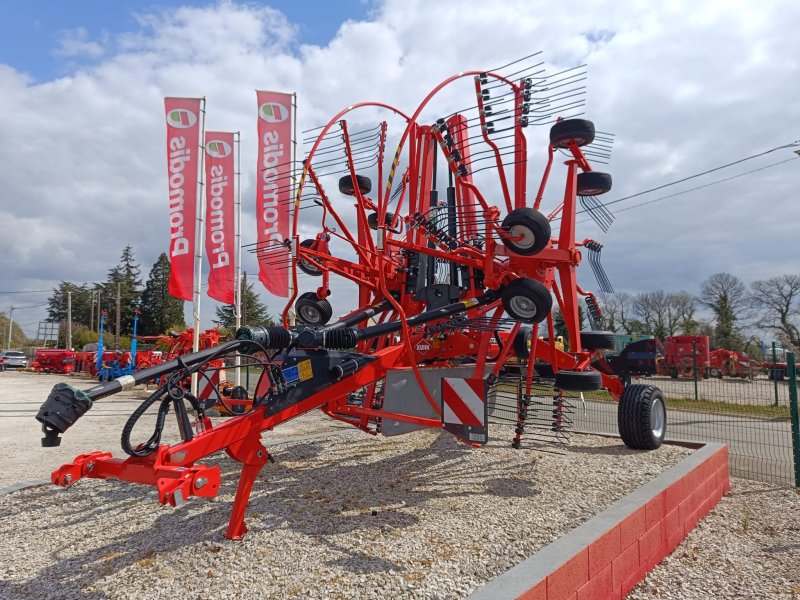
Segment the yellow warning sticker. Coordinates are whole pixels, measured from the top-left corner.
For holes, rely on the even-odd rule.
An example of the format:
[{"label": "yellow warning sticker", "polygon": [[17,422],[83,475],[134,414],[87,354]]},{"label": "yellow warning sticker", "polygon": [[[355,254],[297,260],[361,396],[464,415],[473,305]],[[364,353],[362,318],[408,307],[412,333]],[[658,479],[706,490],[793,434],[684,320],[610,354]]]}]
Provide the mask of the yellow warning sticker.
[{"label": "yellow warning sticker", "polygon": [[308,359],[297,363],[300,381],[305,381],[311,379],[313,376],[313,372],[310,358]]},{"label": "yellow warning sticker", "polygon": [[479,302],[477,299],[473,298],[474,299],[469,299],[462,301],[465,306],[465,308],[470,308],[475,306],[479,304]]}]

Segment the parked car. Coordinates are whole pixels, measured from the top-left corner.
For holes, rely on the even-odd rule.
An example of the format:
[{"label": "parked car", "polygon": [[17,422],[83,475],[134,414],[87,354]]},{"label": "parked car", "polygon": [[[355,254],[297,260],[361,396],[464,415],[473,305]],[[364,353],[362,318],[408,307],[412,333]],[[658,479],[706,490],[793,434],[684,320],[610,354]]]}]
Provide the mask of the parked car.
[{"label": "parked car", "polygon": [[0,358],[0,372],[6,371],[5,370],[5,362],[3,357],[1,355]]},{"label": "parked car", "polygon": [[24,353],[19,351],[8,350],[1,353],[0,356],[3,360],[4,366],[6,368],[24,368],[28,367],[28,361]]}]

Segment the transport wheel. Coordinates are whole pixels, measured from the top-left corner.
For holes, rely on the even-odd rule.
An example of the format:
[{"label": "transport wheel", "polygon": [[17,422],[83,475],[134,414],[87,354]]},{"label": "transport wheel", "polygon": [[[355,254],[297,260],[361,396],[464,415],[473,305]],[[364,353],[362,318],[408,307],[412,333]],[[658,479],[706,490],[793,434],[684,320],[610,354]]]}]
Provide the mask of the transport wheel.
[{"label": "transport wheel", "polygon": [[551,226],[546,217],[540,212],[528,207],[513,209],[503,220],[502,227],[515,239],[502,238],[503,244],[515,253],[528,256],[536,254],[546,247],[550,241],[551,233]]},{"label": "transport wheel", "polygon": [[295,303],[295,310],[297,318],[308,325],[321,326],[326,324],[332,316],[332,308],[327,299],[318,299],[314,292],[308,292],[301,295]]},{"label": "transport wheel", "polygon": [[[374,230],[378,229],[378,213],[371,213],[367,215],[367,222],[370,229]],[[385,225],[387,228],[391,226],[394,219],[395,215],[392,213],[387,212],[385,218]],[[397,222],[402,224],[402,219]]]},{"label": "transport wheel", "polygon": [[666,431],[666,410],[664,398],[660,389],[652,385],[634,384],[625,387],[618,406],[618,425],[621,438],[628,447],[635,449],[650,450],[658,448],[664,440]]},{"label": "transport wheel", "polygon": [[577,175],[577,196],[596,196],[601,195],[611,190],[612,186],[612,179],[611,174],[599,172],[582,172]]},{"label": "transport wheel", "polygon": [[502,292],[501,301],[507,313],[514,319],[527,324],[534,324],[543,321],[550,312],[552,305],[552,297],[549,291],[538,281],[528,278],[520,278],[510,283]]},{"label": "transport wheel", "polygon": [[596,391],[602,389],[602,381],[600,373],[592,370],[584,371],[558,370],[555,375],[554,387],[564,391]]},{"label": "transport wheel", "polygon": [[713,367],[709,369],[709,377],[715,378],[722,379],[723,375],[722,371],[719,368]]},{"label": "transport wheel", "polygon": [[569,143],[573,142],[579,147],[591,144],[595,137],[595,128],[592,121],[581,119],[568,119],[555,124],[551,127],[550,134],[550,144],[556,148],[567,148]]},{"label": "transport wheel", "polygon": [[[322,276],[322,271],[309,261],[301,259],[297,261],[297,267],[306,274],[312,276]],[[307,239],[300,242],[300,246],[311,249],[313,249],[316,240],[312,239]]]},{"label": "transport wheel", "polygon": [[678,369],[675,367],[670,367],[669,372],[670,377],[673,379],[677,379],[678,377]]},{"label": "transport wheel", "polygon": [[582,348],[590,350],[613,350],[616,345],[616,338],[614,332],[604,331],[581,331],[580,334],[581,344]]},{"label": "transport wheel", "polygon": [[[339,189],[341,193],[346,195],[355,196],[355,188],[352,177],[349,174],[339,179]],[[356,181],[359,189],[362,195],[368,194],[371,190],[371,181],[367,176],[356,175]]]},{"label": "transport wheel", "polygon": [[513,341],[513,349],[517,358],[524,360],[530,356],[530,347],[532,332],[532,328],[523,326],[519,328],[518,332]]}]

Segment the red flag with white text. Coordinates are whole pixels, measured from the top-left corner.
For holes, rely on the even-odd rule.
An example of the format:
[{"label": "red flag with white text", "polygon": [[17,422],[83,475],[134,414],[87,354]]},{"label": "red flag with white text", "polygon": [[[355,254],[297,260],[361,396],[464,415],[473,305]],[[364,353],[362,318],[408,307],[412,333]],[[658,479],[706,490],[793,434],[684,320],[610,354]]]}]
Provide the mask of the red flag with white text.
[{"label": "red flag with white text", "polygon": [[205,247],[209,263],[208,296],[226,304],[234,304],[235,262],[236,258],[235,245],[234,183],[235,179],[234,150],[234,134],[227,132],[205,132],[205,186],[206,194]]},{"label": "red flag with white text", "polygon": [[199,139],[201,104],[201,99],[191,98],[165,98],[165,112],[167,127],[167,143],[170,233],[170,253],[171,273],[169,283],[170,294],[177,298],[189,301],[193,300],[197,194],[199,159]]},{"label": "red flag with white text", "polygon": [[259,267],[259,279],[269,292],[280,297],[288,297],[288,256],[285,249],[280,246],[288,238],[291,195],[291,163],[292,125],[291,120],[292,94],[272,92],[257,91],[258,117],[258,149],[256,214]]}]

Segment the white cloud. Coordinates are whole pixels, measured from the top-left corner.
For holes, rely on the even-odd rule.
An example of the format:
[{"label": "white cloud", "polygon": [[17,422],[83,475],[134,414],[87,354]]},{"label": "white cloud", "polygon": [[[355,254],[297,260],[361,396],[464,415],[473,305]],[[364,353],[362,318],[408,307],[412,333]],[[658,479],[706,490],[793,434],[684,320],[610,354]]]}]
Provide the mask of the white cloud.
[{"label": "white cloud", "polygon": [[61,31],[59,47],[53,52],[56,56],[72,58],[82,58],[97,59],[101,57],[105,54],[105,50],[101,44],[94,41],[90,41],[88,31],[84,28],[77,28],[73,29]]},{"label": "white cloud", "polygon": [[[478,2],[386,0],[367,21],[347,21],[328,46],[295,46],[298,27],[272,8],[225,2],[210,8],[181,8],[139,15],[140,30],[94,42],[81,28],[64,34],[58,52],[62,56],[93,59],[95,63],[52,81],[35,83],[10,67],[0,65],[0,127],[4,142],[0,147],[0,224],[0,290],[42,289],[60,280],[89,281],[103,278],[126,244],[133,244],[145,274],[168,243],[164,149],[163,96],[206,96],[209,129],[242,131],[244,242],[254,242],[252,227],[255,171],[255,89],[298,91],[301,129],[322,124],[342,108],[360,100],[383,100],[411,113],[431,87],[456,71],[494,67],[539,49],[554,69],[589,63],[587,116],[602,130],[617,134],[609,171],[616,182],[609,200],[652,187],[800,138],[800,109],[796,101],[800,44],[792,28],[800,19],[800,5],[788,2],[648,2],[565,5],[532,1]],[[617,289],[697,289],[706,275],[728,270],[748,281],[798,269],[797,162],[620,214],[609,233],[602,236],[591,223],[580,233],[604,240],[604,265]],[[542,169],[547,127],[529,129],[530,185],[537,183]],[[471,83],[464,83],[459,96],[443,96],[425,114],[428,119],[470,102]],[[740,171],[783,159],[785,151],[743,164]],[[330,299],[337,314],[352,306],[339,292]],[[714,180],[714,175],[665,190],[670,193]],[[25,299],[0,295],[0,308]],[[547,194],[548,209],[559,195],[555,187]],[[592,276],[580,270],[585,286],[593,287]],[[245,255],[247,271],[256,271],[252,256]],[[269,297],[274,312],[282,303]],[[213,314],[210,299],[202,311]]]}]

